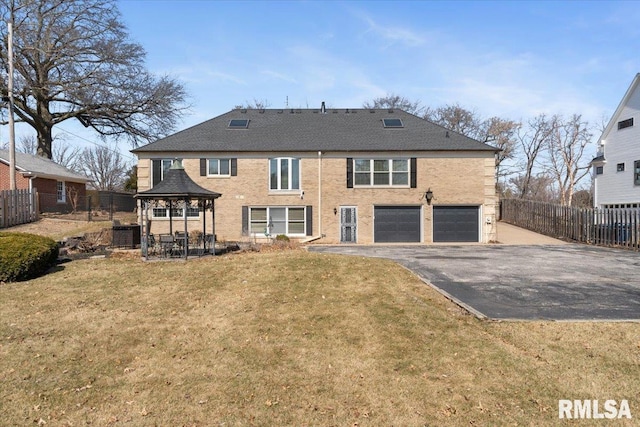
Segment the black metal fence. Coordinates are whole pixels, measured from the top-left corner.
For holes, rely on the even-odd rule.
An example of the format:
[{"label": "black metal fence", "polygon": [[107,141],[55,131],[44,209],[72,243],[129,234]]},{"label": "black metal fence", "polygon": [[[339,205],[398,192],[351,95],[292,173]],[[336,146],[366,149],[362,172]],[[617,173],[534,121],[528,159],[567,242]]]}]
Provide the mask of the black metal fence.
[{"label": "black metal fence", "polygon": [[528,200],[512,199],[503,199],[500,204],[500,215],[502,220],[511,224],[559,239],[603,246],[624,248],[634,250],[640,250],[640,208],[630,209],[590,209],[570,207]]},{"label": "black metal fence", "polygon": [[89,221],[100,220],[112,220],[119,217],[124,213],[130,214],[132,220],[135,219],[136,206],[136,201],[131,193],[104,191],[94,191],[90,190],[86,192],[86,196],[68,196],[62,201],[57,194],[39,193],[41,211],[48,214]]}]

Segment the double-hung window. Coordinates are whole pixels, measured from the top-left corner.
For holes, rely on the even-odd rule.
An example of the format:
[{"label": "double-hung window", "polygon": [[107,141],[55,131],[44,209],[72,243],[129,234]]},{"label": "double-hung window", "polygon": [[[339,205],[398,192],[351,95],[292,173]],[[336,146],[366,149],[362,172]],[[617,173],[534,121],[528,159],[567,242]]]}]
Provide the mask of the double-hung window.
[{"label": "double-hung window", "polygon": [[306,226],[305,219],[305,207],[251,207],[249,215],[249,231],[253,234],[262,234],[274,236],[283,234],[286,235],[305,235]]},{"label": "double-hung window", "polygon": [[354,159],[354,182],[356,186],[409,186],[409,159]]},{"label": "double-hung window", "polygon": [[269,159],[270,171],[270,190],[300,190],[300,159],[296,158],[274,158]]},{"label": "double-hung window", "polygon": [[230,159],[216,159],[212,158],[207,160],[207,176],[231,176]]},{"label": "double-hung window", "polygon": [[57,202],[60,203],[66,203],[66,189],[65,182],[63,181],[57,181]]}]

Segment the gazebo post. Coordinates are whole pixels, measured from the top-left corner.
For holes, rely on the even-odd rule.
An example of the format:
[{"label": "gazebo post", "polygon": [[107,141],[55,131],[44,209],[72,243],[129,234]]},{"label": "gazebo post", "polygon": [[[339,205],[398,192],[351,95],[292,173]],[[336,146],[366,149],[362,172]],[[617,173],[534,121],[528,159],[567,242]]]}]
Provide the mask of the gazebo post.
[{"label": "gazebo post", "polygon": [[215,199],[212,199],[212,248],[212,252],[214,256],[216,255],[215,250],[216,237],[215,222]]},{"label": "gazebo post", "polygon": [[205,254],[207,250],[207,246],[206,245],[207,241],[206,236],[206,212],[207,202],[205,199],[204,201],[200,200],[198,205],[202,204],[203,220],[203,231],[202,238],[203,250],[202,254]]},{"label": "gazebo post", "polygon": [[142,212],[141,218],[142,220],[142,227],[144,227],[144,232],[143,256],[145,260],[148,260],[148,255],[149,233],[148,220],[147,201],[143,199],[140,200]]},{"label": "gazebo post", "polygon": [[172,212],[173,210],[172,201],[173,200],[169,199],[169,217],[170,221],[169,234],[173,236],[172,221]]},{"label": "gazebo post", "polygon": [[188,199],[185,198],[184,200],[183,198],[184,206],[183,212],[184,216],[184,231],[183,242],[183,246],[185,249],[184,257],[186,261],[188,255],[189,248],[188,245],[188,236],[187,231],[188,233],[187,218],[187,207]]}]

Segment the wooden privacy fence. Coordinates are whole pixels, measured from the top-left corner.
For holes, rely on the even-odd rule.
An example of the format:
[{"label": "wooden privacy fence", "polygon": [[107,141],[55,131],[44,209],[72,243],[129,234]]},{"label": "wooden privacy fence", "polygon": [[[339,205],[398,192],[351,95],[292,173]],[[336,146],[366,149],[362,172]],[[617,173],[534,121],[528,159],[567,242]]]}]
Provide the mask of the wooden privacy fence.
[{"label": "wooden privacy fence", "polygon": [[512,199],[503,199],[500,205],[502,220],[511,224],[559,239],[612,247],[620,247],[635,250],[640,250],[640,208],[628,209],[595,209],[577,208],[528,200]]},{"label": "wooden privacy fence", "polygon": [[39,216],[37,191],[21,190],[2,190],[0,193],[0,228],[5,228],[38,220]]}]

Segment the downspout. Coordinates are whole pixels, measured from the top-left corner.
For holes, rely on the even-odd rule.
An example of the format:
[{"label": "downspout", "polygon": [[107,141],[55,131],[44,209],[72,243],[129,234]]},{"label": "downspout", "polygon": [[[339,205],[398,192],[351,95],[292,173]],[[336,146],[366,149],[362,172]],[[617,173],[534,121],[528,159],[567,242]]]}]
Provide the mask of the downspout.
[{"label": "downspout", "polygon": [[322,152],[318,150],[318,234],[321,238],[323,236],[322,229]]},{"label": "downspout", "polygon": [[318,150],[318,234],[303,240],[299,243],[305,244],[317,240],[318,240],[325,236],[322,233],[322,152]]}]

